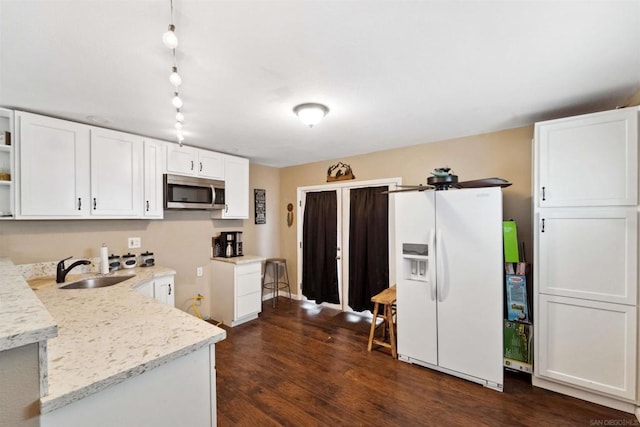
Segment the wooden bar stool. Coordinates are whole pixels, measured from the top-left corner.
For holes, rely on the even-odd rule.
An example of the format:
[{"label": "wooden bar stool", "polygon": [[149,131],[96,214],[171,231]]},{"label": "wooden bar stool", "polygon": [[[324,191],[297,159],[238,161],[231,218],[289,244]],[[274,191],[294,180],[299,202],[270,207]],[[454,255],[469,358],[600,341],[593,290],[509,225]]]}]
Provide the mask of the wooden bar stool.
[{"label": "wooden bar stool", "polygon": [[[394,284],[392,287],[388,288],[371,298],[371,301],[375,303],[368,344],[368,351],[371,351],[373,343],[391,349],[392,358],[397,358],[395,330],[394,320],[396,297],[396,288]],[[382,339],[375,339],[376,322],[378,317],[383,318],[382,327]],[[379,312],[381,303],[383,306],[381,315]],[[388,342],[387,339],[387,331],[388,333]]]}]

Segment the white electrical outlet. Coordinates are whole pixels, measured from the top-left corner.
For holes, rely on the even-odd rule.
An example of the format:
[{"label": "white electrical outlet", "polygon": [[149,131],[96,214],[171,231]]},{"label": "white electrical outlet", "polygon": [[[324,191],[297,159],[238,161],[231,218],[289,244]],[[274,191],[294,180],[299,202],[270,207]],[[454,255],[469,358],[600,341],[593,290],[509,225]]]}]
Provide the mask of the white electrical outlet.
[{"label": "white electrical outlet", "polygon": [[197,277],[202,277],[203,275],[203,267],[197,267]]},{"label": "white electrical outlet", "polygon": [[137,237],[129,237],[128,240],[128,248],[133,249],[142,247],[141,246],[141,238]]}]

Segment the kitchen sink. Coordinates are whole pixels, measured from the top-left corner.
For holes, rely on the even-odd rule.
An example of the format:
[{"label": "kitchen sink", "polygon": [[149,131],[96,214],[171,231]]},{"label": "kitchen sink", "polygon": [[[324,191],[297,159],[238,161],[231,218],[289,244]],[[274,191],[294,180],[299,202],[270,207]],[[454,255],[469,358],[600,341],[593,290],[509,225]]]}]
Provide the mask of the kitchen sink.
[{"label": "kitchen sink", "polygon": [[120,276],[106,276],[85,279],[68,284],[59,288],[61,289],[86,289],[106,287],[111,286],[134,277],[136,275],[122,275]]}]

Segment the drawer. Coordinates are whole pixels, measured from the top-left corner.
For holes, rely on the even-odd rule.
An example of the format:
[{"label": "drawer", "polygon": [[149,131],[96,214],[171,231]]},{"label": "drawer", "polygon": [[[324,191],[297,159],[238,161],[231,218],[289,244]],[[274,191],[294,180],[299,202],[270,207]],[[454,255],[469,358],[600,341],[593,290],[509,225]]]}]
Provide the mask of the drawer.
[{"label": "drawer", "polygon": [[256,262],[254,263],[242,264],[236,265],[236,273],[238,276],[243,275],[252,274],[256,273],[261,274],[262,267],[262,263],[260,262]]},{"label": "drawer", "polygon": [[259,313],[261,310],[261,292],[256,292],[254,293],[238,297],[236,300],[236,320],[250,314]]},{"label": "drawer", "polygon": [[236,296],[238,297],[252,293],[260,292],[261,288],[261,277],[260,272],[254,272],[250,274],[239,275],[236,280]]}]

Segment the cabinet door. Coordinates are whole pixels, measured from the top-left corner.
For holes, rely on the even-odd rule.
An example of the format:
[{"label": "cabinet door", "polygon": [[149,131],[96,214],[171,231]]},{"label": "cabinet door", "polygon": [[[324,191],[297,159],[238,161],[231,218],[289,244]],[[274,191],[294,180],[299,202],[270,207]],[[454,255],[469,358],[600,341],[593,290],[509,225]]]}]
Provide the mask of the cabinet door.
[{"label": "cabinet door", "polygon": [[163,186],[164,160],[164,149],[165,143],[160,141],[145,139],[144,144],[144,195],[143,216],[147,218],[163,218]]},{"label": "cabinet door", "polygon": [[154,285],[153,281],[149,281],[142,284],[136,287],[134,290],[139,293],[151,298],[154,298]]},{"label": "cabinet door", "polygon": [[142,195],[143,143],[142,138],[133,135],[97,128],[91,128],[91,216],[98,216],[137,217],[141,216],[142,206]]},{"label": "cabinet door", "polygon": [[175,306],[174,283],[174,276],[162,276],[164,277],[159,277],[154,280],[154,293],[155,299],[171,306]]},{"label": "cabinet door", "polygon": [[632,305],[637,304],[637,213],[635,208],[577,208],[564,210],[546,209],[539,213],[538,228],[539,255],[537,259],[539,266],[538,291],[542,293]]},{"label": "cabinet door", "polygon": [[238,265],[235,266],[236,281],[235,286],[236,306],[234,321],[245,316],[261,312],[262,301],[261,300],[261,263],[250,263],[252,264]]},{"label": "cabinet door", "polygon": [[90,203],[89,198],[89,168],[90,160],[89,137],[89,126],[28,113],[16,112],[18,134],[17,153],[18,200],[19,206],[18,217],[28,218],[45,217],[82,217],[88,215]]},{"label": "cabinet door", "polygon": [[224,154],[203,150],[198,150],[198,169],[197,174],[201,177],[220,180],[224,179]]},{"label": "cabinet door", "polygon": [[167,172],[188,175],[196,175],[197,150],[195,148],[183,146],[181,147],[177,144],[168,143],[166,152],[167,156]]},{"label": "cabinet door", "polygon": [[636,326],[637,310],[635,306],[608,303],[545,295],[540,295],[538,325],[539,331],[537,368],[538,375],[626,399],[635,399],[636,385]]},{"label": "cabinet door", "polygon": [[233,219],[245,219],[249,218],[249,159],[232,156],[225,156],[225,197],[226,205],[225,209],[221,212],[222,218]]},{"label": "cabinet door", "polygon": [[637,184],[638,108],[629,108],[540,123],[535,126],[538,178],[535,188],[535,197],[541,207],[584,206],[613,206],[637,204]]}]

